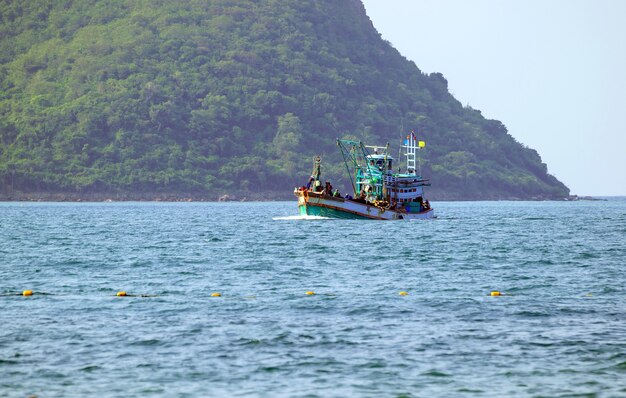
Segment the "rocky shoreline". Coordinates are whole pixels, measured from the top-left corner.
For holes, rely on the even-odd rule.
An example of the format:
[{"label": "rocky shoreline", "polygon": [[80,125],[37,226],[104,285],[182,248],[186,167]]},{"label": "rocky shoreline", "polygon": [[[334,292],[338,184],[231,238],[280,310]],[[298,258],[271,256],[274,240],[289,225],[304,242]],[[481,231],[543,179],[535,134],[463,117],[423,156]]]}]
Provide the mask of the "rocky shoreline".
[{"label": "rocky shoreline", "polygon": [[221,194],[215,195],[196,193],[140,192],[142,193],[90,193],[58,192],[54,193],[46,192],[29,193],[23,192],[12,192],[10,193],[0,193],[0,202],[14,201],[25,202],[125,202],[129,201],[148,202],[229,202],[238,201],[242,202],[251,201],[265,201],[288,200],[293,198],[293,194],[285,195],[279,195],[268,193],[251,193],[247,192],[243,194]]}]

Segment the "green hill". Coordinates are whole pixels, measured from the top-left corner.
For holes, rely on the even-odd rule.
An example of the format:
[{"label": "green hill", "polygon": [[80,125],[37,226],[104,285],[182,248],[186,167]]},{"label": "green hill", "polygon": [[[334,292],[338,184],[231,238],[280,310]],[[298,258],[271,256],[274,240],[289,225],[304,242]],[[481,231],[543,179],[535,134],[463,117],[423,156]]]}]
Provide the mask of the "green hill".
[{"label": "green hill", "polygon": [[499,121],[485,119],[478,110],[464,107],[450,95],[445,78],[439,73],[426,75],[379,36],[358,0],[30,0],[0,2],[0,192],[99,194],[127,196],[144,193],[186,194],[214,199],[225,193],[246,196],[289,197],[293,187],[306,181],[314,154],[324,156],[324,177],[332,178],[335,185],[346,177],[334,139],[350,135],[371,144],[398,144],[407,131],[414,130],[428,145],[422,157],[422,173],[433,180],[432,195],[438,198],[560,198],[570,191],[547,171],[537,152],[518,143]]}]

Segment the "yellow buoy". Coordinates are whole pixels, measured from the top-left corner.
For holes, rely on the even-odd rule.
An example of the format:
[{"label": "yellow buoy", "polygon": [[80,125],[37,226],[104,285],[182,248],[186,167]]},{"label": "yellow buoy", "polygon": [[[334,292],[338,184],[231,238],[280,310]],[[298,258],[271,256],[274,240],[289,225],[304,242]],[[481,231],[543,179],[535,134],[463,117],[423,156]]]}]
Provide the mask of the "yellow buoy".
[{"label": "yellow buoy", "polygon": [[118,297],[122,297],[127,296],[127,293],[124,291],[120,291],[116,294]]},{"label": "yellow buoy", "polygon": [[221,297],[221,293],[217,292],[215,292],[211,294],[211,297]]},{"label": "yellow buoy", "polygon": [[22,293],[23,296],[31,296],[33,295],[33,291],[31,290],[24,290]]},{"label": "yellow buoy", "polygon": [[399,294],[401,296],[408,296],[409,294],[408,292],[404,291],[400,291]]},{"label": "yellow buoy", "polygon": [[315,292],[311,291],[308,291],[304,294],[309,295],[315,295]]},{"label": "yellow buoy", "polygon": [[493,291],[489,294],[492,296],[501,296],[502,294],[501,292],[497,291]]}]

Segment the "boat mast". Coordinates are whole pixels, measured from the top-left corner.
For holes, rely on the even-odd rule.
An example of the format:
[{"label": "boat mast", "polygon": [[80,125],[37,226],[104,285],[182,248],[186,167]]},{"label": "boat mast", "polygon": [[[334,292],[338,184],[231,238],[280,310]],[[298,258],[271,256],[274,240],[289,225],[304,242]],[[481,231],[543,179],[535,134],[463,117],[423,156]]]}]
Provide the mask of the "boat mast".
[{"label": "boat mast", "polygon": [[417,140],[415,135],[412,131],[407,137],[404,142],[403,148],[405,148],[406,163],[407,169],[407,174],[416,175],[416,157],[417,147],[416,142]]},{"label": "boat mast", "polygon": [[319,184],[321,173],[321,157],[318,155],[314,157],[314,163],[313,170],[311,174],[311,178],[313,181],[313,191]]},{"label": "boat mast", "polygon": [[[370,164],[369,160],[371,156],[366,146],[361,141],[355,141],[338,139],[337,142],[342,154],[346,168],[350,177],[355,196],[361,193],[358,180],[363,178],[374,179],[376,178],[376,174],[380,172],[377,168]],[[374,148],[386,148],[384,147],[371,147]]]},{"label": "boat mast", "polygon": [[[350,160],[355,173],[358,169],[359,165],[355,154],[354,153],[356,145],[360,145],[360,142],[358,143],[354,141],[337,139],[337,144],[341,151],[344,162],[351,184],[353,188],[353,192],[356,197],[357,191],[355,183],[355,177],[352,172],[348,163],[349,159]],[[347,146],[352,147],[349,150]]]},{"label": "boat mast", "polygon": [[385,154],[383,166],[382,181],[382,190],[383,200],[389,200],[388,194],[387,181],[387,177],[389,173],[388,166],[389,143],[387,143],[385,150]]},{"label": "boat mast", "polygon": [[[421,171],[421,159],[419,155],[418,154],[416,159],[417,163],[418,171],[418,176],[420,176],[420,178],[422,174]],[[417,142],[417,150],[422,149],[425,144],[423,141],[421,141],[417,140],[417,135],[415,135]],[[414,133],[414,131],[411,132]]]}]

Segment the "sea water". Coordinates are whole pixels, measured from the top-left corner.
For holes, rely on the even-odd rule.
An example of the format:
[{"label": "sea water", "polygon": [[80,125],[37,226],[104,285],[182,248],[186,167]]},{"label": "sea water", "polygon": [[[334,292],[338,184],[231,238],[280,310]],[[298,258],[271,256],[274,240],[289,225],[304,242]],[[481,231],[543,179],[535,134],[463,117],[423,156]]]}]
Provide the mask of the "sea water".
[{"label": "sea water", "polygon": [[[598,202],[469,202],[433,203],[438,216],[436,220],[390,222],[361,220],[301,219],[295,202],[249,203],[0,203],[0,397],[145,397],[258,396],[321,397],[590,396],[609,397],[626,396],[626,200]],[[20,294],[27,288],[35,293],[28,298]],[[128,297],[115,297],[118,291],[126,291]],[[500,291],[504,295],[492,297],[490,291]]]}]

